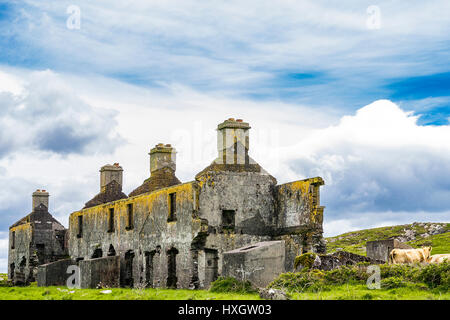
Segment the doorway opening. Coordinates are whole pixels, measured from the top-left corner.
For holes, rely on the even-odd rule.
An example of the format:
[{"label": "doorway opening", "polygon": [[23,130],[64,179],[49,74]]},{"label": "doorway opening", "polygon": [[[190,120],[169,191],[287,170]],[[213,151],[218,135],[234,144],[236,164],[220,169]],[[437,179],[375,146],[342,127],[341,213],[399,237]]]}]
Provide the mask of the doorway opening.
[{"label": "doorway opening", "polygon": [[177,249],[172,247],[171,249],[167,251],[167,257],[168,261],[167,262],[168,268],[167,287],[170,288],[177,288],[176,264],[176,255],[179,253]]}]

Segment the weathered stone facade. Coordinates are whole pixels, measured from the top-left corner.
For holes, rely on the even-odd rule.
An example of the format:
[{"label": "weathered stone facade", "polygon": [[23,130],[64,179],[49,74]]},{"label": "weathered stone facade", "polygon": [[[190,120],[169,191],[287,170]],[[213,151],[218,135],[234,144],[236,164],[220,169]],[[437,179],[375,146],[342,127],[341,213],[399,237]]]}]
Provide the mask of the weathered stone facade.
[{"label": "weathered stone facade", "polygon": [[[159,144],[150,151],[150,178],[126,197],[121,194],[122,170],[116,170],[109,180],[101,178],[101,193],[94,198],[99,201],[70,215],[67,235],[70,256],[74,262],[89,261],[96,259],[115,256],[119,257],[121,286],[145,285],[155,287],[190,288],[205,288],[220,275],[224,275],[224,253],[261,242],[266,243],[271,248],[270,242],[283,243],[283,251],[277,255],[285,259],[272,264],[277,267],[270,271],[270,264],[265,268],[274,274],[286,271],[292,271],[294,258],[304,252],[325,252],[322,234],[323,208],[319,200],[319,188],[325,182],[319,177],[297,181],[281,185],[249,156],[249,124],[239,120],[230,119],[218,125],[218,157],[206,168],[196,175],[193,181],[182,183],[175,176],[175,150],[172,146]],[[100,195],[108,189],[103,187],[111,183],[115,184],[117,199]]]},{"label": "weathered stone facade", "polygon": [[37,270],[37,266],[64,258],[68,256],[66,233],[64,226],[54,219],[48,211],[48,202],[49,194],[44,190],[37,190],[33,195],[33,211],[28,215],[11,226],[9,230],[8,278],[16,285],[23,285],[36,280]]}]

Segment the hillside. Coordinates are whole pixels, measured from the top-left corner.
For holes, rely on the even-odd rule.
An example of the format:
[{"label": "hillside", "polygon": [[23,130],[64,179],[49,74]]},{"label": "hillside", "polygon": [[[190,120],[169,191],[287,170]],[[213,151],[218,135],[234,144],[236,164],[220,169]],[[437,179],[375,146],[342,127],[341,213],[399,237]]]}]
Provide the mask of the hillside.
[{"label": "hillside", "polygon": [[410,224],[384,227],[355,231],[346,233],[333,237],[325,238],[327,245],[327,252],[332,253],[339,249],[363,255],[367,255],[365,246],[367,241],[391,239],[393,238],[406,243],[413,247],[432,246],[432,254],[450,253],[450,223],[415,223]]}]

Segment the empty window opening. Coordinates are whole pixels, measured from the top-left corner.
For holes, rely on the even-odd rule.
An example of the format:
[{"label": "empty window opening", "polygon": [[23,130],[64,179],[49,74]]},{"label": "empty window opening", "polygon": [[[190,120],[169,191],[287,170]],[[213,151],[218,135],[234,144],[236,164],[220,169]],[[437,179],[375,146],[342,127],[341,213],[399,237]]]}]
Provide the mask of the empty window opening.
[{"label": "empty window opening", "polygon": [[103,256],[103,252],[101,248],[97,248],[96,250],[95,248],[93,255],[92,254],[91,259],[101,258]]},{"label": "empty window opening", "polygon": [[27,261],[25,257],[22,257],[22,259],[19,265],[19,270],[22,274],[23,273],[26,266],[26,263]]},{"label": "empty window opening", "polygon": [[205,269],[205,285],[207,286],[218,278],[218,251],[214,249],[205,249],[205,258],[206,262]]},{"label": "empty window opening", "polygon": [[176,221],[176,193],[170,193],[169,196],[169,210],[168,221]]},{"label": "empty window opening", "polygon": [[10,280],[14,281],[12,280],[14,280],[15,272],[15,264],[13,263],[11,264],[10,265]]},{"label": "empty window opening", "polygon": [[128,204],[127,207],[127,225],[126,229],[129,230],[133,229],[134,225],[133,208],[133,204]]},{"label": "empty window opening", "polygon": [[133,262],[135,254],[132,250],[130,250],[125,253],[125,263],[124,278],[123,285],[129,287],[133,287],[134,283],[133,276]]},{"label": "empty window opening", "polygon": [[250,247],[246,247],[242,249],[240,250],[242,251],[249,250],[257,247],[255,246],[248,246]]},{"label": "empty window opening", "polygon": [[114,232],[114,208],[110,208],[109,211],[108,232]]},{"label": "empty window opening", "polygon": [[310,188],[310,193],[312,201],[312,205],[313,207],[317,207],[319,204],[320,199],[319,196],[319,187],[315,186],[316,185],[311,185]]},{"label": "empty window opening", "polygon": [[234,160],[233,158],[234,162],[232,163],[236,164],[238,163],[237,158],[238,160],[238,146],[237,137],[234,137],[234,142],[233,146],[234,150]]},{"label": "empty window opening", "polygon": [[13,231],[12,234],[11,245],[11,249],[15,249],[15,231]]},{"label": "empty window opening", "polygon": [[46,262],[45,259],[45,244],[36,244],[36,249],[37,257],[40,265]]},{"label": "empty window opening", "polygon": [[145,275],[146,287],[153,287],[154,270],[153,269],[153,259],[156,252],[154,249],[153,251],[149,252],[145,252]]},{"label": "empty window opening", "polygon": [[109,249],[107,255],[108,256],[116,256],[116,252],[113,245],[111,244],[110,243]]},{"label": "empty window opening", "polygon": [[235,229],[235,210],[222,210],[222,228],[223,230],[234,231]]},{"label": "empty window opening", "polygon": [[[192,275],[189,287],[191,289],[198,289],[200,285],[200,282],[198,274],[198,257],[199,255],[198,250],[194,249],[191,249],[191,253],[192,271]],[[194,244],[191,244],[191,248],[192,246]]]},{"label": "empty window opening", "polygon": [[55,238],[56,240],[59,244],[62,250],[66,249],[65,248],[65,231],[55,230]]},{"label": "empty window opening", "polygon": [[167,286],[168,288],[172,288],[176,289],[177,287],[176,265],[176,255],[178,254],[178,250],[175,248],[171,248],[171,249],[167,251],[167,261],[168,269]]},{"label": "empty window opening", "polygon": [[80,238],[82,237],[83,227],[83,216],[79,215],[81,216],[78,216],[78,230],[77,237]]}]

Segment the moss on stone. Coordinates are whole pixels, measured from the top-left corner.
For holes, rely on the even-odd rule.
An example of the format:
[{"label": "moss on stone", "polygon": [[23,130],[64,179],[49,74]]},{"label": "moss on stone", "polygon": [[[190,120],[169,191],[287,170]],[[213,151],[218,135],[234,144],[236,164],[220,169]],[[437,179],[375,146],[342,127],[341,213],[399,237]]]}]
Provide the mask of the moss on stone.
[{"label": "moss on stone", "polygon": [[312,266],[315,260],[317,255],[314,253],[309,252],[300,255],[295,258],[294,263],[294,268],[296,269],[300,266],[302,266],[304,268],[310,269]]}]

